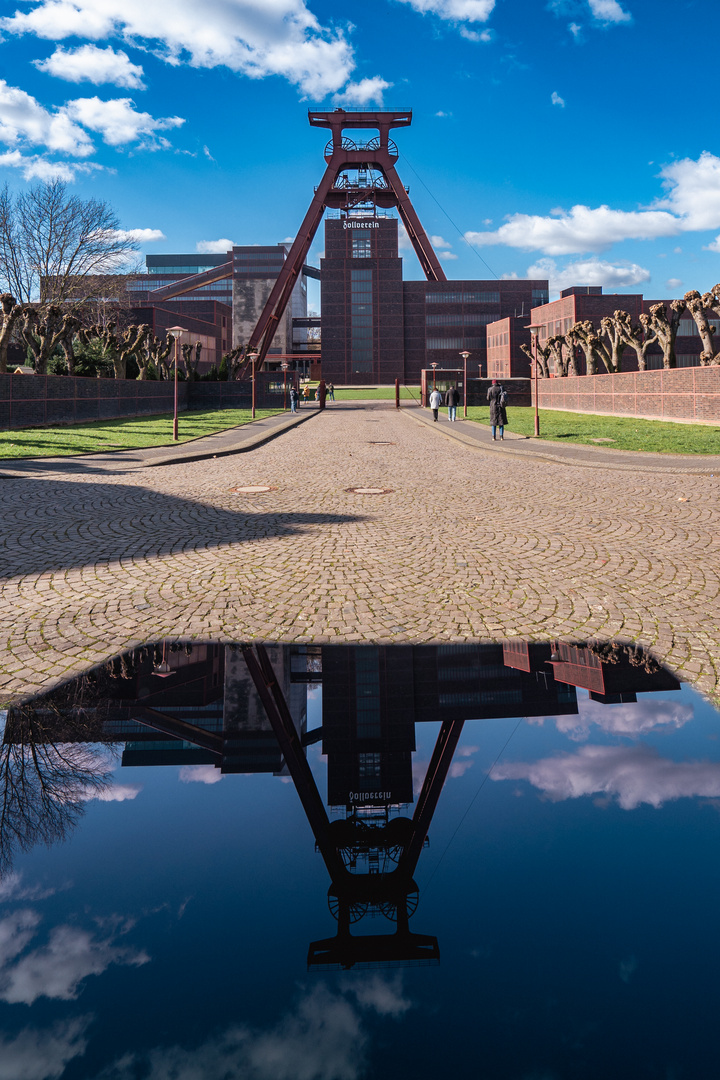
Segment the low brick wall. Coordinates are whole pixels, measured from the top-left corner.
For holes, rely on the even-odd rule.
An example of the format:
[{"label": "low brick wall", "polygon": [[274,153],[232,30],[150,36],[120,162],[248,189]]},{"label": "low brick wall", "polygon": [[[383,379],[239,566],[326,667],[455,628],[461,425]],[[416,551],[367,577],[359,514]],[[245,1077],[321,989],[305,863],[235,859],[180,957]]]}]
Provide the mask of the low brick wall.
[{"label": "low brick wall", "polygon": [[672,369],[547,379],[538,380],[538,407],[565,411],[711,424],[720,424],[720,366]]},{"label": "low brick wall", "polygon": [[[531,380],[524,378],[502,379],[501,381],[508,394],[508,407],[515,406],[530,406],[532,402],[531,393]],[[489,379],[472,379],[468,378],[468,405],[476,406],[487,405],[487,392],[493,381]]]},{"label": "low brick wall", "polygon": [[[105,419],[159,414],[173,411],[173,383],[159,382],[54,376],[0,374],[0,430],[73,423]],[[180,383],[179,388],[179,410],[186,410],[188,385]]]},{"label": "low brick wall", "polygon": [[[151,381],[103,379],[79,377],[1,374],[0,379],[0,430],[76,423],[98,420],[173,413],[174,405],[174,386],[172,381]],[[178,411],[251,407],[251,381],[178,383]],[[282,377],[274,373],[263,372],[257,376],[256,403],[258,408],[282,408],[285,398]]]}]

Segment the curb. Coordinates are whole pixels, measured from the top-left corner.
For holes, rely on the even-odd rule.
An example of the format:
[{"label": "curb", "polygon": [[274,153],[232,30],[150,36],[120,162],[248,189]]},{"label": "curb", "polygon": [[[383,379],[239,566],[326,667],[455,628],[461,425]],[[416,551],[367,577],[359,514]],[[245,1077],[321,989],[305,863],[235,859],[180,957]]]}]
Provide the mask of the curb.
[{"label": "curb", "polygon": [[[544,451],[516,449],[503,446],[488,447],[461,432],[449,431],[442,425],[437,433],[481,452],[503,454],[576,467],[597,469],[655,473],[667,473],[710,476],[715,472],[720,473],[720,465],[707,465],[703,468],[682,465],[688,458],[662,458],[670,462],[667,466],[647,462],[648,454],[643,454],[644,460],[640,460],[636,463],[604,461],[594,462]],[[412,413],[404,413],[422,425],[428,427],[429,422]],[[606,453],[610,452],[597,447],[586,447],[581,448],[590,452]],[[633,451],[615,451],[624,455]]]},{"label": "curb", "polygon": [[295,419],[290,419],[268,431],[263,432],[227,449],[212,451],[198,451],[150,460],[138,464],[137,468],[147,468],[185,463],[229,456],[254,449],[268,442],[320,414],[321,410],[314,410]]}]

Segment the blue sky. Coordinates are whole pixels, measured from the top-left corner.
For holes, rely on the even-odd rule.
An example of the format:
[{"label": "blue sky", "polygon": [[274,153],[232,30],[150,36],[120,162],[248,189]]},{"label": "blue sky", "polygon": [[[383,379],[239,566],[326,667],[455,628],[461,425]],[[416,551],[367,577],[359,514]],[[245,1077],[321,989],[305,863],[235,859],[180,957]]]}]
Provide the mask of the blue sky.
[{"label": "blue sky", "polygon": [[[368,0],[362,5],[322,0],[35,0],[5,0],[0,7],[0,180],[16,188],[51,175],[64,175],[81,195],[105,198],[116,208],[125,229],[138,230],[143,252],[209,250],[215,242],[274,243],[294,235],[322,173],[324,134],[307,126],[307,106],[342,104],[414,108],[413,127],[396,133],[401,155],[398,168],[426,228],[436,241],[449,277],[549,276],[554,291],[569,284],[603,284],[607,291],[641,291],[655,299],[709,288],[720,279],[720,146],[707,108],[715,89],[703,35],[711,31],[705,6],[642,0]],[[413,255],[407,253],[406,277],[422,276]]]}]

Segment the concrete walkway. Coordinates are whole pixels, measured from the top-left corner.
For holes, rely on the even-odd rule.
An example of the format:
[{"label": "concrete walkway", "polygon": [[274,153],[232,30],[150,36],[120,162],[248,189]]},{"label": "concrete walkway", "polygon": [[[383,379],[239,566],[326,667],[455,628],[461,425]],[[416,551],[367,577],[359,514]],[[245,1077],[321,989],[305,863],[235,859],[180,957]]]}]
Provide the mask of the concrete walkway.
[{"label": "concrete walkway", "polygon": [[[414,407],[396,411],[392,402],[337,402],[308,423],[300,423],[249,451],[167,465],[147,457],[121,466],[130,455],[103,455],[108,461],[60,459],[8,476],[0,484],[2,603],[0,607],[0,696],[7,700],[49,687],[124,649],[163,637],[296,642],[457,642],[511,637],[637,640],[707,693],[717,690],[720,667],[720,474],[660,461],[656,467],[630,468],[607,451],[591,451],[592,462],[555,459],[518,441],[493,446],[479,424],[428,424]],[[269,489],[256,495],[238,490],[254,484]],[[358,493],[357,488],[379,488],[382,494]]]}]

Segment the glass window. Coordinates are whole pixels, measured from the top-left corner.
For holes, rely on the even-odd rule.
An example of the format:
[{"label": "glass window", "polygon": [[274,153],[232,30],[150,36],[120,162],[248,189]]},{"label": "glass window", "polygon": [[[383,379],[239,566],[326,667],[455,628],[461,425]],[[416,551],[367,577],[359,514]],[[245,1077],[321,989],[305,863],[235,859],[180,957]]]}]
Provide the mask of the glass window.
[{"label": "glass window", "polygon": [[371,238],[368,236],[360,236],[352,235],[352,258],[370,258],[372,254],[371,245]]}]

